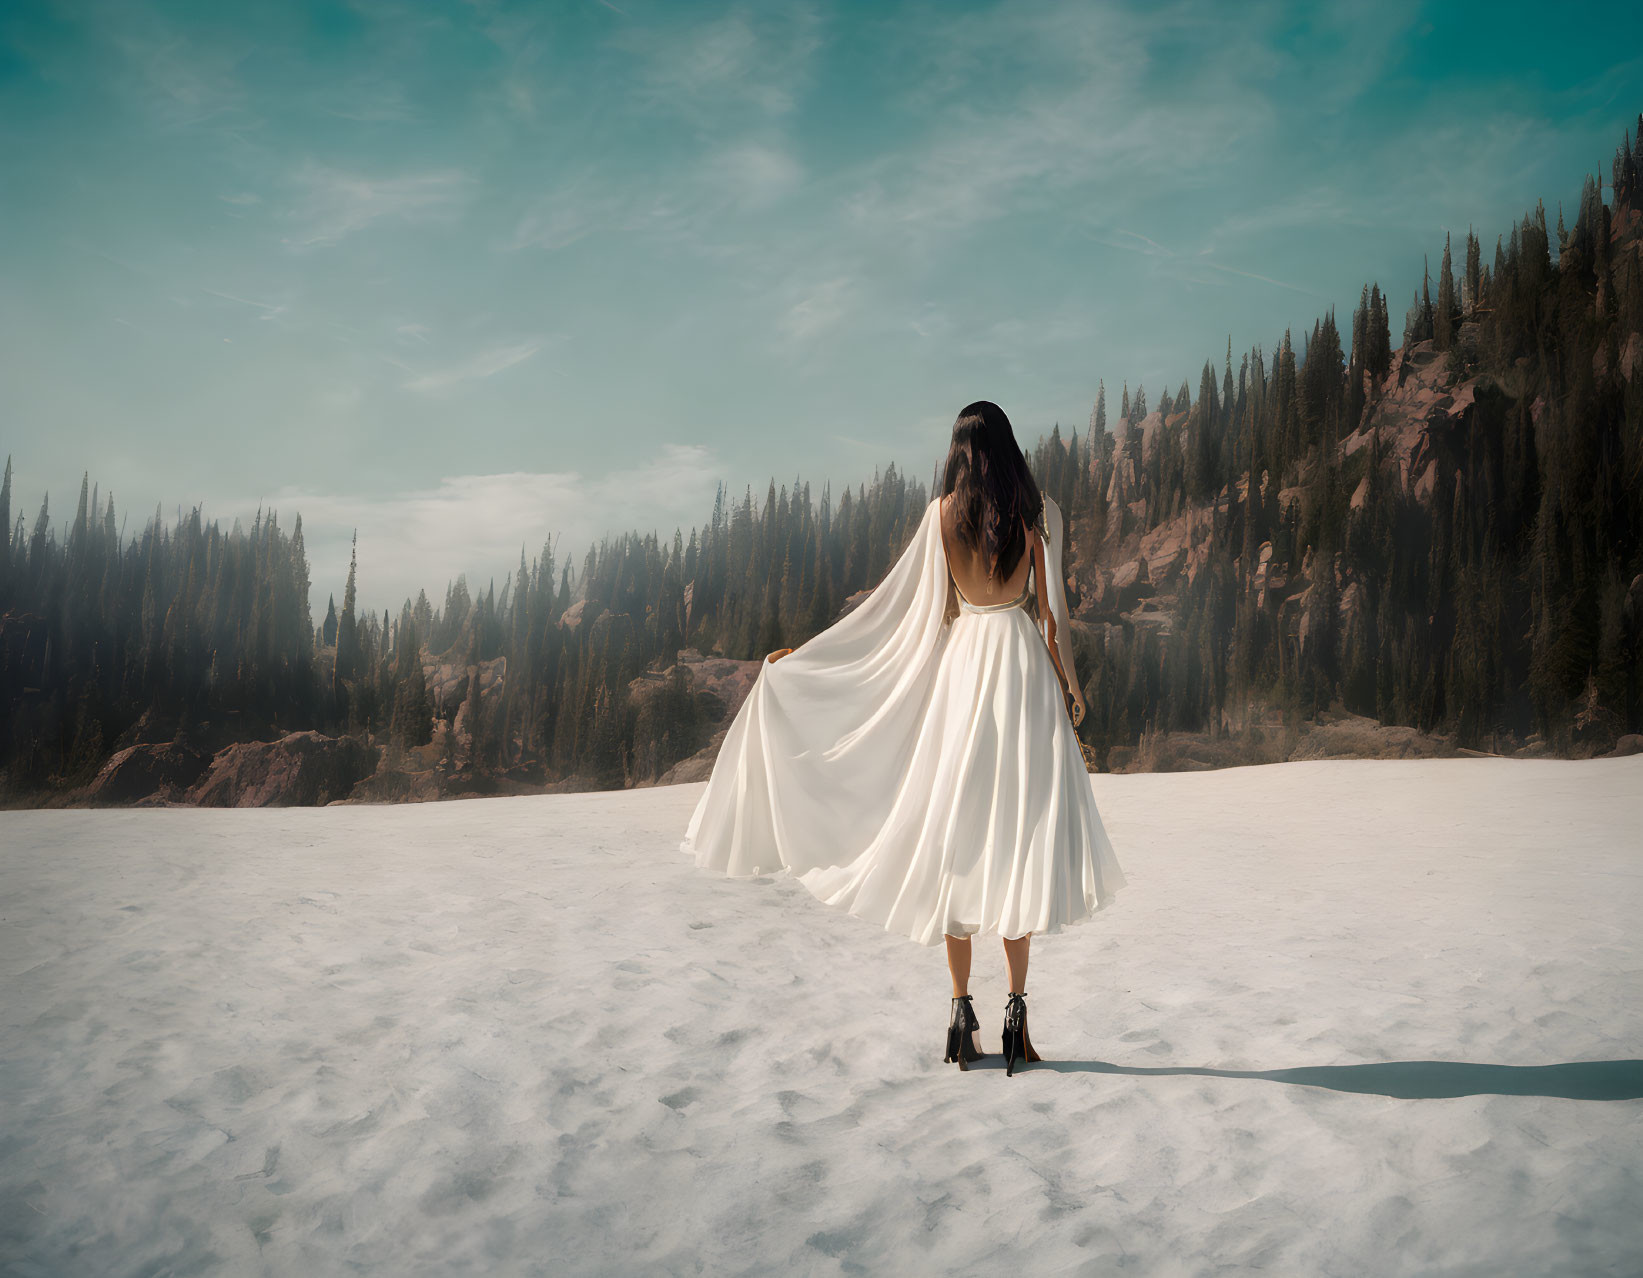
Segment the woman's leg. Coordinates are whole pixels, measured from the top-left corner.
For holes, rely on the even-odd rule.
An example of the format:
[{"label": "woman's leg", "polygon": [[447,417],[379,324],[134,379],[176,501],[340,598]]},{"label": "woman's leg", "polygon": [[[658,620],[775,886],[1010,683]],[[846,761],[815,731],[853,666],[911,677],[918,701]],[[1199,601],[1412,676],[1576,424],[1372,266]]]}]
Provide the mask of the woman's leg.
[{"label": "woman's leg", "polygon": [[[1024,993],[1029,955],[1029,945],[1031,934],[1030,932],[1017,939],[1002,938],[1009,977],[1009,992],[1014,993]],[[966,974],[968,966],[966,962]]]},{"label": "woman's leg", "polygon": [[958,937],[944,933],[954,998],[962,997],[968,993],[968,981],[971,967],[972,949],[970,936]]}]

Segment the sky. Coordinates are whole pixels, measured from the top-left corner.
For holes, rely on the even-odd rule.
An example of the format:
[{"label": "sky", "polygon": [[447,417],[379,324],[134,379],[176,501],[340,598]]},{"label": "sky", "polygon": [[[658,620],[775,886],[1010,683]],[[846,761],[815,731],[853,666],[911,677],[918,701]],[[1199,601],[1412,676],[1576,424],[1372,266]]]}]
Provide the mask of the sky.
[{"label": "sky", "polygon": [[700,527],[719,484],[761,502],[770,482],[856,487],[890,464],[928,483],[962,405],[985,397],[1005,407],[1025,448],[1053,427],[1086,430],[1100,382],[1115,420],[1123,386],[1197,391],[1202,364],[1303,337],[1331,307],[1344,331],[1367,283],[1390,295],[1395,345],[1426,259],[1435,275],[1448,233],[1459,265],[1468,226],[1493,246],[1539,200],[1572,223],[1585,175],[1602,175],[1643,104],[1643,17],[1624,5],[1421,4],[671,3],[643,0],[178,4],[9,0],[0,12],[0,443],[14,465],[13,508],[31,527],[45,493],[60,537],[87,470],[132,539],[158,508],[249,526],[258,508],[304,524],[317,622],[342,589],[356,533],[360,608],[395,612],[422,587],[437,607],[459,573],[481,591],[551,543],[561,567],[606,535]]}]

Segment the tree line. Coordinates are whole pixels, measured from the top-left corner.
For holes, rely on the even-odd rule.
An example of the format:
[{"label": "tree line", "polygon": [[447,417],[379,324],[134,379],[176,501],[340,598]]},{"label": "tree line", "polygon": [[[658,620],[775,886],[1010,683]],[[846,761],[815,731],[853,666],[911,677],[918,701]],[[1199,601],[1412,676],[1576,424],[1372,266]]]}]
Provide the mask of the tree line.
[{"label": "tree line", "polygon": [[[1336,705],[1389,722],[1445,731],[1478,748],[1537,732],[1563,752],[1643,723],[1643,597],[1643,252],[1632,216],[1642,204],[1643,164],[1629,131],[1613,162],[1611,207],[1588,175],[1572,228],[1549,232],[1543,203],[1498,238],[1490,264],[1470,229],[1457,271],[1447,236],[1435,284],[1428,271],[1403,318],[1402,351],[1428,344],[1450,378],[1472,380],[1472,409],[1426,430],[1430,491],[1402,484],[1378,425],[1394,355],[1387,297],[1368,284],[1344,333],[1332,311],[1316,320],[1298,352],[1287,330],[1269,358],[1260,346],[1203,363],[1194,395],[1185,381],[1150,409],[1144,387],[1124,388],[1114,433],[1101,386],[1087,432],[1053,430],[1028,448],[1033,474],[1068,515],[1068,562],[1092,563],[1100,547],[1204,510],[1212,527],[1202,562],[1177,589],[1166,628],[1127,617],[1075,630],[1088,714],[1080,733],[1103,753],[1152,729],[1225,732],[1252,700],[1308,717]],[[802,642],[832,622],[850,595],[874,586],[907,543],[935,487],[890,466],[855,488],[771,483],[761,503],[720,490],[700,528],[602,538],[575,572],[547,547],[478,594],[459,576],[435,609],[424,592],[381,617],[357,610],[354,555],[340,606],[313,624],[300,514],[287,535],[273,510],[225,531],[193,510],[167,527],[159,510],[129,542],[116,530],[114,504],[83,478],[76,513],[59,540],[45,497],[31,528],[13,512],[10,459],[0,486],[0,702],[8,711],[0,761],[15,790],[83,780],[145,712],[176,722],[238,719],[248,736],[309,727],[418,746],[467,703],[475,768],[620,785],[654,779],[707,742],[715,719],[676,660],[683,649],[746,659]],[[476,666],[505,657],[502,695],[485,700],[472,682],[440,701],[429,692],[424,661]],[[1137,424],[1156,411],[1156,446],[1144,450]],[[1350,455],[1340,445],[1371,427]]]}]

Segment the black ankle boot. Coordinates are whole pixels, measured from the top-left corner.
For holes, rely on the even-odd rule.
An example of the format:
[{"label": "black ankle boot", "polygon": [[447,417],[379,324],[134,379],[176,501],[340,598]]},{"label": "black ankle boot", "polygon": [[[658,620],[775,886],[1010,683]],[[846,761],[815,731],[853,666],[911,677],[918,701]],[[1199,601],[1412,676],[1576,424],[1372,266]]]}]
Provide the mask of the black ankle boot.
[{"label": "black ankle boot", "polygon": [[974,1044],[973,1033],[981,1028],[971,1003],[971,995],[953,997],[951,1020],[948,1031],[945,1063],[957,1062],[961,1070],[967,1070],[969,1061],[981,1059],[984,1055]]},{"label": "black ankle boot", "polygon": [[1018,1063],[1035,1062],[1041,1059],[1032,1046],[1027,1031],[1025,993],[1012,993],[1008,995],[1003,1032],[1003,1051],[1006,1058],[1006,1076],[1013,1076],[1013,1070]]}]

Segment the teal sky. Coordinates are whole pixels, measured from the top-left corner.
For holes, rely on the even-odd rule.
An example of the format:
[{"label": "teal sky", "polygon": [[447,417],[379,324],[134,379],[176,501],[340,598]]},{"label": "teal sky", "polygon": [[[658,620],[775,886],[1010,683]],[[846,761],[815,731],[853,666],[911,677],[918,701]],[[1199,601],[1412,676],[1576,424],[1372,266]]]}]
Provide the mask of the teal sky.
[{"label": "teal sky", "polygon": [[1405,4],[666,4],[648,1],[301,4],[13,3],[0,9],[0,443],[15,461],[13,505],[31,524],[47,489],[58,529],[72,513],[83,469],[113,493],[129,539],[158,505],[248,524],[259,504],[305,520],[317,618],[342,587],[352,530],[359,529],[361,607],[394,610],[421,585],[436,603],[459,571],[481,590],[557,536],[560,564],[608,531],[686,528],[707,516],[716,481],[761,497],[770,478],[855,485],[889,462],[928,477],[964,402],[989,397],[1009,412],[1025,445],[1056,423],[1085,429],[1101,378],[1115,418],[1122,385],[1196,389],[1203,360],[1301,335],[1332,305],[1344,329],[1366,282],[1391,295],[1395,343],[1423,261],[1476,226],[1486,252],[1538,198],[1573,217],[1584,174],[1602,174],[1643,103],[1643,22],[1637,5]]}]

